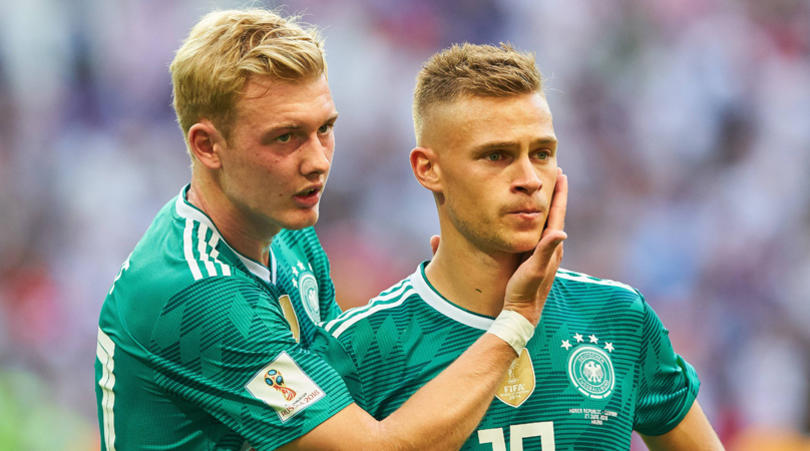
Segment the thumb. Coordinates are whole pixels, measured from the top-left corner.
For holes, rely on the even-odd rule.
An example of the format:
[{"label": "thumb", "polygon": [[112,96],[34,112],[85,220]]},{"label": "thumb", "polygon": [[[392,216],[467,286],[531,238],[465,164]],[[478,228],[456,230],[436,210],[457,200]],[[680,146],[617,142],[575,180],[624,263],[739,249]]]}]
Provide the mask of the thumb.
[{"label": "thumb", "polygon": [[529,258],[521,266],[526,265],[528,271],[539,275],[544,273],[555,251],[563,241],[567,238],[567,234],[560,230],[553,230],[544,235]]}]

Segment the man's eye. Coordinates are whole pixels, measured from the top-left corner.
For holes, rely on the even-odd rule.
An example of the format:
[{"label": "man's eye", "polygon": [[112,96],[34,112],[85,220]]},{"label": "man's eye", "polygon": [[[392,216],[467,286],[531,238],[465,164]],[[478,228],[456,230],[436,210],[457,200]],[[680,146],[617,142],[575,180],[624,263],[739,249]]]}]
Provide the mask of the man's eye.
[{"label": "man's eye", "polygon": [[292,134],[291,133],[288,133],[281,135],[276,138],[276,141],[281,143],[285,143],[289,142],[292,136]]},{"label": "man's eye", "polygon": [[499,152],[493,152],[486,155],[487,160],[492,161],[500,161],[503,157],[503,155]]},{"label": "man's eye", "polygon": [[333,125],[331,124],[327,124],[320,126],[317,133],[324,134],[328,132],[332,129]]}]

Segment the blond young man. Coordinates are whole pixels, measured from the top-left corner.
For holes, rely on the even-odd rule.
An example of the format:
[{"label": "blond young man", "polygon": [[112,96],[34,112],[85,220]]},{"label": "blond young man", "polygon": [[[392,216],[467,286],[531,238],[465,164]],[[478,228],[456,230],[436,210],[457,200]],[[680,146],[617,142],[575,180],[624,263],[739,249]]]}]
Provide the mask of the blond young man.
[{"label": "blond young man", "polygon": [[171,65],[175,109],[192,161],[191,183],[164,206],[120,270],[102,306],[99,323],[96,368],[96,390],[102,449],[289,449],[457,449],[480,420],[506,370],[533,333],[561,255],[563,208],[534,254],[515,274],[499,320],[455,363],[385,420],[378,421],[355,405],[337,371],[307,349],[318,326],[338,315],[327,261],[311,226],[317,221],[320,197],[329,172],[334,146],[333,127],[338,115],[328,87],[321,42],[315,33],[270,11],[253,10],[212,12],[195,25]]},{"label": "blond young man", "polygon": [[[315,348],[338,367],[357,403],[378,419],[393,413],[410,395],[434,377],[486,331],[502,307],[510,276],[550,227],[561,228],[554,209],[565,206],[555,198],[567,191],[567,180],[557,165],[557,140],[533,56],[510,48],[464,44],[454,46],[431,57],[419,73],[414,98],[414,118],[417,146],[409,156],[416,179],[435,196],[442,236],[433,260],[420,265],[415,273],[382,293],[366,306],[347,311],[325,326]],[[659,318],[636,290],[624,284],[559,269],[536,332],[509,371],[487,413],[463,448],[489,450],[629,450],[632,430],[640,432],[652,450],[708,450],[723,449],[696,400],[699,382],[693,368],[675,353]]]}]

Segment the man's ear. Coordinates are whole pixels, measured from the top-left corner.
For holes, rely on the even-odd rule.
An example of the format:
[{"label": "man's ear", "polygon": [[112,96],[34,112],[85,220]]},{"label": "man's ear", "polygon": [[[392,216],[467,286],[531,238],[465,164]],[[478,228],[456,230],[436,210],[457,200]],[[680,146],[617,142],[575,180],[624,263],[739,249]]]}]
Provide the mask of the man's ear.
[{"label": "man's ear", "polygon": [[441,173],[436,152],[432,149],[427,147],[415,147],[410,154],[410,161],[413,172],[418,182],[426,188],[435,193],[439,193],[442,191],[441,178]]},{"label": "man's ear", "polygon": [[209,169],[219,169],[221,165],[220,153],[225,143],[225,139],[213,123],[206,119],[201,119],[200,121],[192,125],[188,132],[188,142],[191,154],[202,164]]}]

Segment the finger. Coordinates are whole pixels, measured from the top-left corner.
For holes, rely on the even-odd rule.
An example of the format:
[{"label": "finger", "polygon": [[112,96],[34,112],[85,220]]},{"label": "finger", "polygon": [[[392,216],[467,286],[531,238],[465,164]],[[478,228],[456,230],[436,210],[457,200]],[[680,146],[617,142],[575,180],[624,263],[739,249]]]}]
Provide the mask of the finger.
[{"label": "finger", "polygon": [[556,182],[547,220],[547,230],[564,230],[565,222],[565,217],[567,209],[568,187],[568,182],[567,177],[560,168],[558,173],[557,182]]},{"label": "finger", "polygon": [[552,255],[548,263],[546,270],[546,278],[553,278],[560,266],[563,257],[564,251],[564,242],[562,242],[553,249]]},{"label": "finger", "polygon": [[556,250],[567,237],[566,233],[560,230],[547,230],[534,250],[531,256],[523,264],[528,265],[527,270],[537,275],[544,275],[548,267],[554,260],[554,255]]},{"label": "finger", "polygon": [[566,237],[563,231],[555,231],[542,239],[530,257],[520,265],[507,286],[507,291],[513,301],[524,302],[533,302],[538,300],[538,294],[544,294],[539,297],[544,299],[553,280],[555,271],[549,276],[549,266],[554,265],[550,261],[553,257],[555,251]]},{"label": "finger", "polygon": [[434,257],[438,249],[440,241],[440,236],[438,235],[432,235],[430,239],[430,244],[432,251],[432,255],[433,253]]}]

